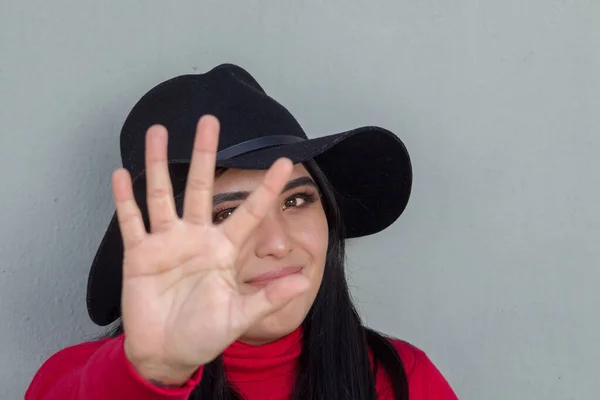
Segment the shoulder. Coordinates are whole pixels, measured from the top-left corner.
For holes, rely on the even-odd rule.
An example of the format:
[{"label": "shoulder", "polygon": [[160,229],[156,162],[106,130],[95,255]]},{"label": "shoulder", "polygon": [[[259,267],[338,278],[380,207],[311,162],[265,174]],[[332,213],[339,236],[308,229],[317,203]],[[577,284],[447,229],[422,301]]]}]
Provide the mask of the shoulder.
[{"label": "shoulder", "polygon": [[409,378],[417,367],[421,368],[431,362],[427,354],[422,350],[416,346],[404,340],[393,338],[388,338],[388,340],[392,345],[400,357],[407,375]]},{"label": "shoulder", "polygon": [[101,339],[101,340],[86,342],[65,348],[53,354],[46,360],[35,374],[27,391],[25,399],[42,397],[40,394],[48,392],[53,384],[61,380],[66,379],[71,375],[79,374],[86,364],[89,359],[106,343],[116,339]]},{"label": "shoulder", "polygon": [[117,339],[100,339],[102,340],[92,341],[82,343],[62,349],[54,354],[43,364],[41,369],[46,369],[49,367],[58,367],[66,363],[72,366],[78,362],[76,361],[85,361],[91,357],[97,350],[110,341],[119,340]]},{"label": "shoulder", "polygon": [[402,362],[407,378],[409,386],[410,398],[419,399],[434,399],[453,400],[457,399],[456,395],[443,375],[425,352],[416,346],[402,340],[393,338],[387,338],[398,354]]}]

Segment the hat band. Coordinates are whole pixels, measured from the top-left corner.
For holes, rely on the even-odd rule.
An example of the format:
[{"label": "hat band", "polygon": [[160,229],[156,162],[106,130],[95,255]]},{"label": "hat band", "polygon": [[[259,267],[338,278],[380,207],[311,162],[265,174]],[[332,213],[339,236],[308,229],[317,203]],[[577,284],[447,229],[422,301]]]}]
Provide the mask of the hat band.
[{"label": "hat band", "polygon": [[275,146],[296,143],[307,140],[305,138],[288,135],[274,135],[272,136],[266,136],[257,138],[242,142],[222,150],[217,153],[217,161],[227,160],[242,154],[261,149]]}]

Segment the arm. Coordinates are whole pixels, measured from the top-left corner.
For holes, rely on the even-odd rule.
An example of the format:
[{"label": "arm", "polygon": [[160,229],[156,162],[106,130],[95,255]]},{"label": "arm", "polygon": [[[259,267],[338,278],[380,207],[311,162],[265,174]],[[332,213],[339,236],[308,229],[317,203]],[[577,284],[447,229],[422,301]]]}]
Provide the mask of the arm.
[{"label": "arm", "polygon": [[117,338],[85,343],[62,350],[46,361],[36,374],[25,395],[25,400],[103,400],[107,399],[116,400],[133,400],[137,399],[152,400],[187,400],[195,386],[200,382],[202,367],[197,371],[190,380],[180,387],[176,388],[162,388],[151,384],[142,378],[136,371],[126,357],[123,346],[124,336]]}]

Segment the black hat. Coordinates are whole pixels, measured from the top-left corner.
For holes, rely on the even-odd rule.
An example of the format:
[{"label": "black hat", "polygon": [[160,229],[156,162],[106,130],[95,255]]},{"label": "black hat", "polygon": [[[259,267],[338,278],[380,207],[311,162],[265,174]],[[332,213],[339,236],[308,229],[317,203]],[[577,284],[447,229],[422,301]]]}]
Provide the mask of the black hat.
[{"label": "black hat", "polygon": [[[386,228],[398,218],[407,205],[412,185],[412,170],[408,153],[400,139],[389,131],[379,127],[368,126],[309,140],[299,124],[289,111],[268,95],[248,72],[236,65],[222,64],[203,74],[182,75],[158,84],[139,100],[126,119],[120,135],[122,164],[132,175],[135,197],[148,228],[145,175],[145,137],[147,129],[154,124],[161,124],[169,131],[168,160],[175,195],[183,193],[197,122],[202,115],[212,114],[220,121],[220,132],[216,166],[247,169],[268,169],[277,158],[286,157],[296,164],[312,159],[317,163],[332,184],[348,238],[373,234]],[[101,326],[108,325],[120,316],[123,245],[116,214],[112,218],[92,264],[88,280],[87,301],[88,311],[92,321]]]}]

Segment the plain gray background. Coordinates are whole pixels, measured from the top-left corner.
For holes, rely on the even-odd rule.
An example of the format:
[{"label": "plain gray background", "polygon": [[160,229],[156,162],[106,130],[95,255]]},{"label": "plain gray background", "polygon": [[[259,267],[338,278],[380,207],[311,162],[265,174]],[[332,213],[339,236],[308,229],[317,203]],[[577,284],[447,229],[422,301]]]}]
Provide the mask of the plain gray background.
[{"label": "plain gray background", "polygon": [[414,161],[415,179],[413,197],[403,218],[383,233],[350,243],[349,260],[353,290],[369,325],[409,341],[427,351],[462,399],[595,399],[600,391],[599,253],[600,89],[600,2],[595,0],[397,1],[114,1],[5,1],[0,1],[0,166],[2,170],[0,300],[0,386],[5,399],[20,399],[37,368],[56,350],[86,340],[100,332],[87,318],[84,300],[88,268],[113,210],[109,175],[119,164],[118,134],[125,117],[138,98],[157,83],[179,74],[203,72],[222,62],[234,62],[248,69],[271,95],[289,107],[312,137],[374,123],[395,131],[406,143]]}]

